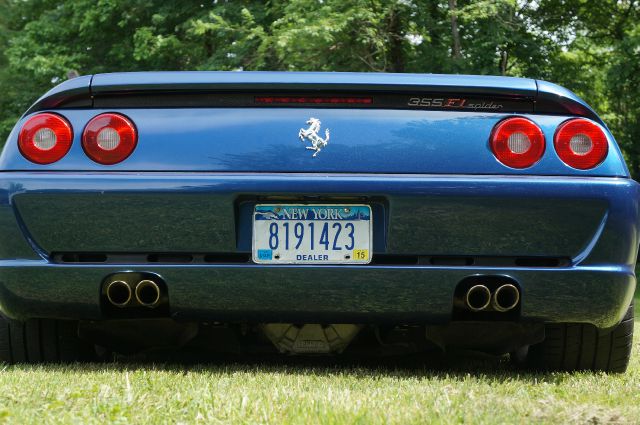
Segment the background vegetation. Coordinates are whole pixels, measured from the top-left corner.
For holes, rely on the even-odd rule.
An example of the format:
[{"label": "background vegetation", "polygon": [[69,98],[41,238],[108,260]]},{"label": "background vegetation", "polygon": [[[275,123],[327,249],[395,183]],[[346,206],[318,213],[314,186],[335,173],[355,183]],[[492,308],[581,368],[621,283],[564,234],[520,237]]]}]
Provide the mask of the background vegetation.
[{"label": "background vegetation", "polygon": [[588,102],[604,117],[623,149],[634,176],[640,177],[640,101],[640,6],[637,0],[251,0],[73,0],[0,0],[0,140],[4,140],[22,112],[46,90],[70,76],[101,72],[155,70],[289,70],[460,73],[520,76],[550,80],[572,89]]},{"label": "background vegetation", "polygon": [[52,86],[73,75],[103,72],[153,70],[287,70],[364,71],[494,74],[545,79],[564,85],[579,94],[601,114],[622,146],[634,176],[640,177],[640,95],[640,6],[638,0],[253,0],[73,0],[0,0],[0,140],[4,140],[17,119],[30,103]]}]

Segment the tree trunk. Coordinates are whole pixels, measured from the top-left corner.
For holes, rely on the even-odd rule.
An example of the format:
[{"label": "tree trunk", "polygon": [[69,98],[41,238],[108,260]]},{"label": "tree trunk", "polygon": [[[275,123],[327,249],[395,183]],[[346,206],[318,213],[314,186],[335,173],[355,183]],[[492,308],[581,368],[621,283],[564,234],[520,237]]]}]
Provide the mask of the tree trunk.
[{"label": "tree trunk", "polygon": [[397,9],[392,8],[389,13],[388,21],[389,23],[388,32],[390,40],[390,49],[389,54],[391,71],[401,73],[405,71],[405,60],[403,47],[404,41],[401,25],[401,21]]},{"label": "tree trunk", "polygon": [[456,60],[461,58],[461,48],[460,37],[458,28],[457,15],[457,0],[448,0],[449,7],[450,13],[451,29],[452,39],[452,59]]},{"label": "tree trunk", "polygon": [[500,56],[500,72],[503,76],[507,74],[508,64],[508,52],[505,47],[505,49],[501,51]]}]

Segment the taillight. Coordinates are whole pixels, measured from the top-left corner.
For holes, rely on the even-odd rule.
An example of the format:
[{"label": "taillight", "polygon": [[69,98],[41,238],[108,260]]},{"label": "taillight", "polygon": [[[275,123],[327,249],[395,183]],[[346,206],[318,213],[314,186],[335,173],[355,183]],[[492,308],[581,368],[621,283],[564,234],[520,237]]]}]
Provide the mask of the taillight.
[{"label": "taillight", "polygon": [[505,165],[514,168],[526,168],[531,166],[540,160],[545,150],[545,139],[542,130],[534,123],[526,118],[518,117],[512,117],[504,120],[498,123],[493,129],[490,142],[492,151],[498,160]]},{"label": "taillight", "polygon": [[118,163],[124,160],[132,153],[136,146],[137,142],[137,132],[133,123],[126,117],[122,115],[113,113],[106,113],[97,116],[90,120],[84,130],[82,137],[82,145],[85,152],[93,161],[105,165],[110,165]]},{"label": "taillight", "polygon": [[65,156],[71,147],[73,136],[73,131],[69,122],[61,116],[51,113],[41,113],[30,118],[24,123],[19,134],[18,143],[19,150],[25,158],[32,162],[39,164],[50,164],[59,160]]},{"label": "taillight", "polygon": [[555,150],[562,161],[569,166],[578,169],[584,170],[593,168],[601,163],[606,157],[608,153],[608,143],[606,135],[600,126],[586,119],[580,118],[576,118],[567,121],[561,124],[557,130],[554,139]]}]

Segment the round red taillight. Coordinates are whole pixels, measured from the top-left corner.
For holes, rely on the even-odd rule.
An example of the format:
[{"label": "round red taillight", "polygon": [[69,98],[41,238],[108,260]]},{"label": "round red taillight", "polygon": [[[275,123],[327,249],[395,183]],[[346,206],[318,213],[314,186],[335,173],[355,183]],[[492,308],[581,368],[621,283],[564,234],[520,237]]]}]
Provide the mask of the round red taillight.
[{"label": "round red taillight", "polygon": [[71,147],[73,138],[73,131],[71,125],[66,119],[59,115],[51,113],[41,113],[30,118],[24,123],[19,134],[18,141],[18,147],[23,156],[30,161],[39,164],[50,164],[59,160],[65,156]]},{"label": "round red taillight", "polygon": [[566,121],[559,126],[554,137],[554,144],[557,154],[564,163],[573,168],[584,170],[593,168],[601,163],[606,157],[608,153],[608,143],[607,138],[602,128],[593,122],[582,118],[577,118]]},{"label": "round red taillight", "polygon": [[105,165],[110,165],[118,163],[124,160],[132,153],[136,146],[137,142],[137,131],[132,121],[123,115],[112,113],[105,113],[97,116],[90,120],[84,130],[82,138],[82,145],[85,152],[93,161]]},{"label": "round red taillight", "polygon": [[505,165],[514,168],[526,168],[531,166],[540,160],[545,150],[545,139],[542,130],[533,122],[525,118],[519,117],[512,117],[504,120],[498,123],[493,129],[490,142],[492,151],[497,159]]}]

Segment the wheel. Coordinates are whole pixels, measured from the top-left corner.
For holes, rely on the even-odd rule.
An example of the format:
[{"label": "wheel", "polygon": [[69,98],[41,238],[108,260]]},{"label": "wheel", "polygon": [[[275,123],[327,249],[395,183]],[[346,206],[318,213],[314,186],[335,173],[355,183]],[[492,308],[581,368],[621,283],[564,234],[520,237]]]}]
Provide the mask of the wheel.
[{"label": "wheel", "polygon": [[77,322],[47,319],[32,319],[25,322],[11,320],[0,316],[0,361],[11,364],[18,363],[41,363],[45,362],[60,363],[66,363],[78,361],[91,361],[94,357],[95,351],[92,345],[80,340],[77,334]]},{"label": "wheel", "polygon": [[634,308],[632,303],[621,322],[610,332],[603,335],[599,335],[596,327],[588,324],[550,324],[545,327],[546,338],[543,342],[530,347],[527,359],[529,365],[538,370],[572,371],[581,370],[601,371],[617,373],[625,372],[629,363],[633,340],[634,314]]}]

